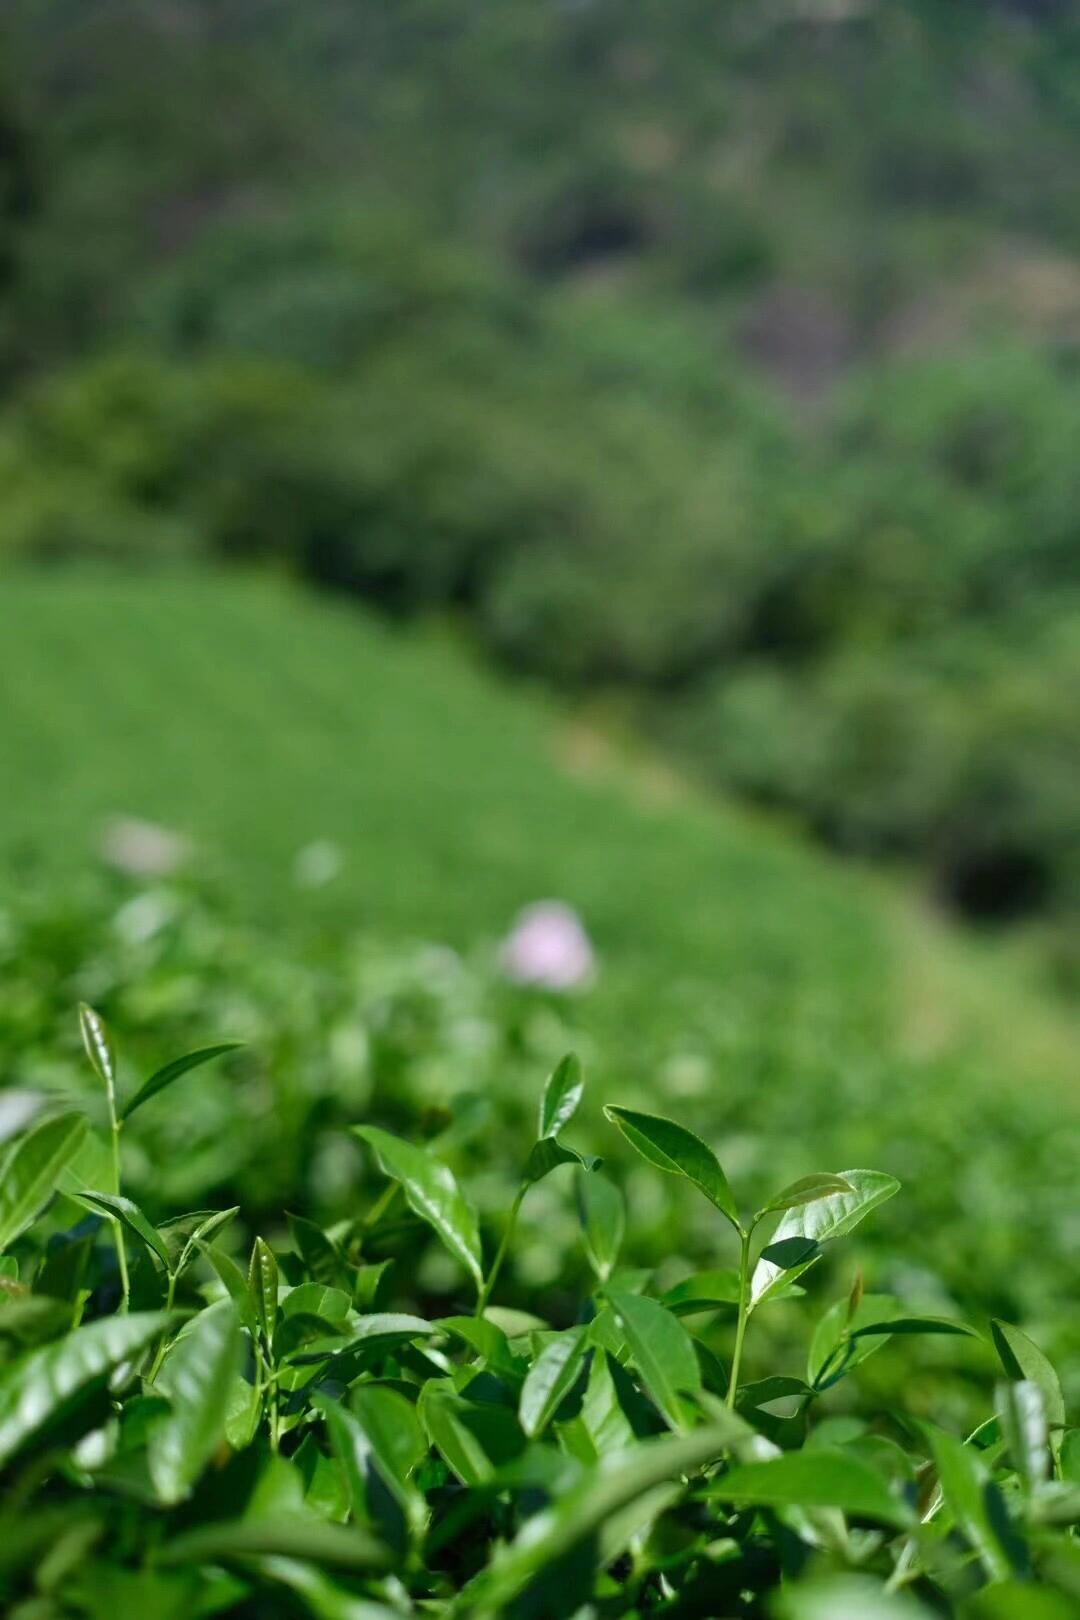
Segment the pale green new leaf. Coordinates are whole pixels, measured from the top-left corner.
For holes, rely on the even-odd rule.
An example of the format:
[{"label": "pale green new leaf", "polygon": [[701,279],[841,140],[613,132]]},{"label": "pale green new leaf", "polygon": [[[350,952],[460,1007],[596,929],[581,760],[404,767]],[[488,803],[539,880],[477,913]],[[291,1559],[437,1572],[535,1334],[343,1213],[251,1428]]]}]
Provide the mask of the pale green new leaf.
[{"label": "pale green new leaf", "polygon": [[539,1106],[538,1137],[542,1139],[554,1137],[565,1127],[577,1110],[583,1095],[584,1081],[580,1062],[575,1054],[568,1054],[558,1064],[546,1083]]},{"label": "pale green new leaf", "polygon": [[[804,1238],[820,1245],[851,1232],[867,1214],[893,1196],[901,1184],[891,1176],[877,1171],[853,1169],[840,1172],[840,1178],[853,1189],[849,1193],[835,1192],[787,1211],[773,1235],[771,1246],[792,1238]],[[751,1288],[751,1304],[758,1305],[772,1293],[783,1269],[763,1256],[755,1267]],[[793,1277],[790,1269],[786,1277],[789,1284]]]},{"label": "pale green new leaf", "polygon": [[587,1348],[588,1326],[582,1325],[566,1331],[547,1343],[534,1362],[523,1383],[519,1403],[519,1417],[523,1430],[529,1438],[538,1438],[577,1379]]},{"label": "pale green new leaf", "polygon": [[758,1213],[758,1218],[766,1214],[801,1207],[833,1193],[852,1193],[854,1189],[849,1182],[842,1177],[827,1173],[814,1173],[793,1182],[769,1200]]}]

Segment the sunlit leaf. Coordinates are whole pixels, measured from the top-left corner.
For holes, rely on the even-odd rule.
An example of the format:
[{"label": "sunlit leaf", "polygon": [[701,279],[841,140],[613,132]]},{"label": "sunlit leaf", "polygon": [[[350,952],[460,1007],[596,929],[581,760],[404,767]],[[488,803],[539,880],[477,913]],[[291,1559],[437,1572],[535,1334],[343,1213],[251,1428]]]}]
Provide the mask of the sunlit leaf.
[{"label": "sunlit leaf", "polygon": [[547,1343],[534,1362],[523,1383],[519,1401],[519,1417],[523,1430],[530,1439],[538,1437],[550,1421],[562,1401],[576,1382],[587,1348],[587,1326],[583,1325],[566,1331]]},{"label": "sunlit leaf", "polygon": [[584,1092],[584,1080],[580,1062],[574,1054],[568,1054],[557,1066],[547,1081],[540,1102],[537,1135],[541,1139],[554,1137],[566,1126],[577,1110]]},{"label": "sunlit leaf", "polygon": [[739,1225],[737,1208],[725,1175],[714,1153],[702,1140],[685,1128],[665,1118],[610,1105],[604,1111],[642,1156],[661,1170],[687,1178],[698,1187],[733,1225]]}]

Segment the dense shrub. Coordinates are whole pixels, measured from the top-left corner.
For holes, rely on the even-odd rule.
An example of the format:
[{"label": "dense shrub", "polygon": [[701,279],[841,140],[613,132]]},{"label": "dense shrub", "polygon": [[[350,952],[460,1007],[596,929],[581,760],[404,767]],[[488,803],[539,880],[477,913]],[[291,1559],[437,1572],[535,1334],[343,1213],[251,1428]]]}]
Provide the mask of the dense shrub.
[{"label": "dense shrub", "polygon": [[[96,1130],[78,1108],[49,1113],[18,1133],[5,1154],[0,1236],[0,1473],[9,1485],[1,1515],[0,1592],[16,1613],[227,1614],[534,1616],[677,1614],[903,1617],[1007,1612],[1021,1620],[1068,1614],[1076,1589],[1072,1539],[1080,1516],[1075,1430],[1053,1364],[1021,1328],[994,1320],[986,1345],[961,1319],[915,1312],[856,1281],[819,1317],[800,1369],[746,1379],[743,1350],[773,1313],[803,1293],[821,1258],[900,1190],[891,1174],[865,1169],[812,1173],[768,1192],[756,1213],[737,1197],[712,1147],[674,1120],[612,1104],[606,1118],[647,1165],[703,1197],[717,1241],[737,1251],[738,1263],[665,1284],[621,1261],[634,1207],[571,1140],[585,1085],[578,1060],[565,1056],[542,1089],[534,1125],[509,1154],[515,1192],[487,1245],[467,1181],[459,1180],[452,1128],[430,1145],[353,1118],[347,1135],[373,1158],[383,1190],[329,1228],[290,1213],[278,1239],[236,1243],[237,1206],[149,1217],[127,1194],[123,1150],[131,1126],[231,1052],[221,1044],[174,1059],[137,1086],[122,1081],[109,1028],[85,1003],[78,1018],[105,1118]],[[994,1403],[965,1442],[940,1413],[916,1418],[899,1390],[891,1409],[842,1410],[854,1374],[893,1347],[910,1361],[919,1335],[959,1358],[997,1363]],[[568,1166],[576,1176],[575,1244],[590,1270],[579,1300],[553,1321],[498,1302],[524,1203]],[[440,1315],[415,1290],[415,1260],[435,1236],[453,1309]]]}]

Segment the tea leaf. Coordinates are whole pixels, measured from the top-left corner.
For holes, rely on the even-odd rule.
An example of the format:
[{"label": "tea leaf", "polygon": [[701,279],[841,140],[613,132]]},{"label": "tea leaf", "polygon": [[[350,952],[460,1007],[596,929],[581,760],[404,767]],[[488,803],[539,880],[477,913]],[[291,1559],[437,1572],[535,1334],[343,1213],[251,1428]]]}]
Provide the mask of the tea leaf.
[{"label": "tea leaf", "polygon": [[1042,1393],[1048,1423],[1052,1430],[1060,1430],[1065,1424],[1066,1412],[1060,1381],[1054,1368],[1040,1348],[1020,1329],[997,1318],[991,1322],[991,1335],[1006,1376],[1014,1380],[1028,1380],[1037,1385]]},{"label": "tea leaf", "polygon": [[171,1269],[170,1256],[165,1241],[134,1202],[126,1197],[83,1189],[75,1197],[92,1208],[118,1220],[141,1241],[167,1271]]},{"label": "tea leaf", "polygon": [[557,1136],[578,1110],[584,1091],[584,1080],[580,1062],[574,1054],[568,1054],[559,1063],[547,1081],[539,1104],[538,1136],[541,1140]]},{"label": "tea leaf", "polygon": [[842,1177],[825,1173],[815,1173],[802,1178],[792,1183],[768,1201],[758,1213],[758,1218],[768,1213],[800,1207],[834,1193],[853,1193],[854,1189],[849,1182]]},{"label": "tea leaf", "polygon": [[255,1319],[267,1345],[272,1347],[278,1308],[279,1272],[275,1256],[263,1239],[258,1235],[254,1241],[249,1267],[248,1280],[248,1290]]},{"label": "tea leaf", "polygon": [[618,1324],[624,1334],[632,1356],[652,1399],[673,1429],[685,1428],[683,1396],[695,1394],[701,1387],[701,1372],[690,1336],[675,1316],[656,1301],[642,1295],[615,1293],[608,1296]]},{"label": "tea leaf", "polygon": [[609,1105],[604,1111],[642,1156],[662,1170],[685,1177],[697,1186],[738,1230],[739,1224],[738,1214],[728,1182],[714,1153],[702,1140],[685,1128],[662,1117]]},{"label": "tea leaf", "polygon": [[[791,1238],[810,1239],[819,1245],[851,1232],[867,1214],[893,1196],[901,1185],[895,1178],[880,1172],[865,1170],[851,1170],[840,1173],[842,1179],[851,1186],[852,1192],[833,1192],[807,1204],[787,1210],[773,1236],[773,1245]],[[756,1305],[769,1296],[778,1278],[779,1267],[762,1255],[754,1271],[751,1288],[751,1300]]]},{"label": "tea leaf", "polygon": [[899,1528],[912,1524],[913,1515],[906,1503],[891,1494],[887,1484],[869,1464],[842,1450],[815,1447],[812,1451],[792,1452],[771,1460],[738,1464],[708,1489],[710,1496],[742,1506],[837,1508],[849,1514]]},{"label": "tea leaf", "polygon": [[115,1366],[140,1352],[177,1319],[176,1315],[159,1311],[107,1318],[76,1328],[65,1338],[33,1352],[5,1372],[0,1386],[0,1467],[55,1420],[59,1419],[89,1387],[105,1377]]},{"label": "tea leaf", "polygon": [[233,1381],[239,1369],[240,1331],[237,1314],[231,1300],[222,1300],[200,1312],[181,1332],[166,1357],[156,1383],[170,1396],[171,1408],[168,1417],[150,1432],[147,1464],[160,1500],[171,1505],[186,1497],[223,1437]]},{"label": "tea leaf", "polygon": [[523,1430],[529,1438],[536,1438],[541,1434],[562,1401],[576,1382],[586,1352],[588,1328],[583,1325],[567,1331],[545,1345],[526,1377],[521,1392],[518,1411]]},{"label": "tea leaf", "polygon": [[56,1191],[62,1173],[75,1157],[87,1136],[88,1125],[85,1117],[77,1113],[65,1113],[46,1120],[17,1141],[7,1156],[0,1171],[0,1251],[13,1244],[32,1223]]},{"label": "tea leaf", "polygon": [[462,1194],[450,1169],[429,1151],[415,1146],[377,1127],[354,1126],[354,1133],[371,1146],[384,1173],[400,1181],[410,1206],[433,1227],[447,1248],[466,1266],[479,1292],[483,1285],[482,1256],[476,1214]]},{"label": "tea leaf", "polygon": [[588,1258],[601,1283],[607,1281],[617,1261],[625,1230],[625,1204],[620,1190],[603,1176],[578,1173],[575,1183],[577,1206]]},{"label": "tea leaf", "polygon": [[1014,1557],[1006,1542],[1007,1515],[986,1466],[975,1449],[933,1425],[925,1423],[920,1426],[930,1446],[942,1493],[958,1529],[968,1540],[979,1556],[990,1580],[1004,1580],[1014,1571]]},{"label": "tea leaf", "polygon": [[239,1049],[240,1043],[226,1042],[191,1052],[170,1062],[158,1070],[144,1083],[121,1111],[120,1120],[127,1120],[135,1111],[187,1073],[226,1053]]}]

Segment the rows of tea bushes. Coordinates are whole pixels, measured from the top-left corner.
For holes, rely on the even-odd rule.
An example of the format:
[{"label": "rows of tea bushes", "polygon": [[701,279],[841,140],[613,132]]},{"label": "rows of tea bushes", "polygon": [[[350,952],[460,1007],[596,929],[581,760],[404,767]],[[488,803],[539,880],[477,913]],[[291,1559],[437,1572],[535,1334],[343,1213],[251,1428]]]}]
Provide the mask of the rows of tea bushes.
[{"label": "rows of tea bushes", "polygon": [[[516,1191],[504,1207],[482,1221],[468,1178],[455,1175],[452,1124],[428,1144],[364,1120],[342,1126],[375,1168],[371,1194],[353,1198],[330,1226],[290,1212],[251,1237],[248,1212],[234,1205],[148,1214],[129,1194],[124,1155],[137,1123],[171,1103],[197,1116],[196,1078],[230,1058],[227,1042],[179,1056],[133,1086],[122,1081],[109,1028],[85,1003],[78,1024],[105,1118],[95,1129],[79,1107],[52,1108],[13,1140],[0,1164],[0,1596],[17,1620],[65,1616],[311,1615],[327,1620],[403,1617],[774,1616],[779,1620],[929,1620],[930,1615],[1066,1620],[1080,1599],[1080,1430],[1069,1428],[1060,1380],[1041,1348],[1014,1323],[991,1321],[985,1337],[956,1315],[913,1311],[897,1296],[866,1289],[860,1269],[840,1297],[815,1297],[819,1262],[901,1190],[883,1170],[810,1171],[748,1203],[709,1145],[679,1122],[609,1103],[605,1141],[618,1168],[630,1158],[686,1187],[708,1213],[713,1265],[666,1287],[662,1269],[626,1263],[639,1213],[576,1138],[584,1075],[573,1055],[554,1067],[528,1132],[495,1146]],[[967,1437],[942,1416],[913,1413],[899,1382],[891,1400],[845,1411],[838,1397],[857,1369],[894,1349],[904,1361],[921,1341],[976,1344],[997,1370],[992,1393]],[[504,1279],[522,1211],[554,1182],[586,1262],[551,1317],[504,1303]],[[750,1344],[782,1301],[810,1317],[801,1354],[747,1370]],[[445,1256],[447,1304],[436,1311],[415,1285],[414,1256],[431,1242]]]},{"label": "rows of tea bushes", "polygon": [[[167,881],[134,888],[104,880],[81,890],[37,894],[9,906],[0,931],[0,1042],[7,1130],[38,1108],[77,1107],[106,1127],[105,1102],[82,1056],[69,1009],[83,999],[99,1007],[120,1036],[128,1084],[187,1047],[242,1043],[134,1115],[123,1145],[126,1189],[153,1220],[182,1208],[239,1205],[238,1230],[284,1238],[286,1210],[332,1225],[378,1194],[371,1163],[348,1132],[365,1120],[414,1140],[433,1141],[474,1191],[490,1241],[517,1189],[513,1168],[530,1133],[534,1080],[573,1047],[589,1065],[591,1103],[576,1122],[581,1150],[605,1156],[631,1207],[625,1259],[656,1270],[666,1286],[718,1263],[716,1227],[686,1188],[615,1154],[599,1106],[618,1099],[644,1111],[674,1111],[708,1141],[753,1199],[812,1165],[877,1164],[904,1182],[905,1196],[884,1206],[863,1236],[860,1257],[871,1291],[896,1293],[912,1310],[1019,1321],[1058,1363],[1071,1398],[1080,1392],[1080,1333],[1063,1280],[1076,1248],[1076,1123],[1048,1075],[1040,1090],[1030,1063],[1023,1099],[981,1059],[948,1051],[916,1055],[893,1042],[839,956],[834,1000],[816,980],[784,998],[749,976],[724,986],[673,967],[671,983],[605,963],[596,987],[568,997],[507,983],[493,953],[315,932],[264,931],[239,923],[214,890]],[[503,1302],[565,1319],[589,1275],[568,1201],[553,1180],[529,1198],[499,1284]],[[988,1365],[966,1344],[927,1341],[902,1358],[887,1349],[859,1378],[878,1398],[903,1390],[925,1412],[946,1404],[958,1422],[972,1419],[988,1392]],[[439,1313],[454,1307],[456,1280],[437,1250],[414,1244],[396,1267],[402,1288]],[[747,1354],[793,1354],[803,1319],[782,1301],[759,1330]],[[819,1298],[851,1285],[850,1264],[827,1253],[813,1283]]]}]

